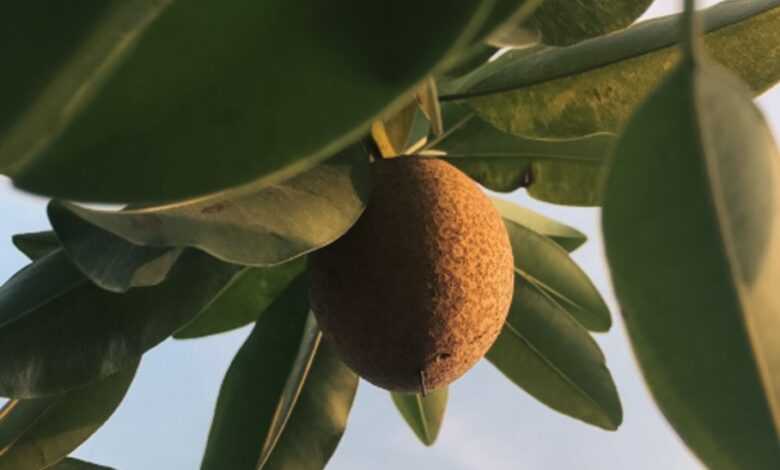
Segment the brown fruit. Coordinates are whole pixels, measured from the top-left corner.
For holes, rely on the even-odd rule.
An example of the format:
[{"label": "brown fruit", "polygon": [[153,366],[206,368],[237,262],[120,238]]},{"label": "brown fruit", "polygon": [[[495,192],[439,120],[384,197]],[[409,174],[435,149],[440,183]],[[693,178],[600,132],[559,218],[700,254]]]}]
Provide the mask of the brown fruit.
[{"label": "brown fruit", "polygon": [[397,391],[419,392],[444,386],[461,376],[485,354],[502,329],[512,299],[514,271],[512,251],[503,222],[490,201],[468,177],[446,162],[427,158],[405,157],[379,161],[372,165],[374,188],[368,207],[355,226],[336,242],[312,254],[310,259],[312,308],[324,333],[333,343],[344,361],[366,380],[384,388]]}]

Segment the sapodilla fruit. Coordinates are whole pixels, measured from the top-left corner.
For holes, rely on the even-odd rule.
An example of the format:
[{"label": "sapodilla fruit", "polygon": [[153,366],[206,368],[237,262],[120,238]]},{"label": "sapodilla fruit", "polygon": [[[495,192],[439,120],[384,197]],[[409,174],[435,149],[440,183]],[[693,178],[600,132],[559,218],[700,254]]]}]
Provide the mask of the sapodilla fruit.
[{"label": "sapodilla fruit", "polygon": [[420,157],[403,157],[377,161],[372,165],[373,191],[365,212],[353,227],[336,242],[310,255],[311,305],[323,333],[333,344],[345,363],[371,383],[390,390],[423,393],[446,385],[464,374],[486,353],[501,331],[512,299],[514,270],[512,251],[503,221],[489,200],[468,177],[444,161]]}]

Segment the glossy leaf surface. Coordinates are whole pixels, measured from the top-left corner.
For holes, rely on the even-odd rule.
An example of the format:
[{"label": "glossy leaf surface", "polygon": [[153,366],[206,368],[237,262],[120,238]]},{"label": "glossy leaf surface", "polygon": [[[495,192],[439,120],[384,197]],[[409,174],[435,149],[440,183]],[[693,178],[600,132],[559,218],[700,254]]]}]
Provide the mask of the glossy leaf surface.
[{"label": "glossy leaf surface", "polygon": [[[186,253],[176,265],[166,282],[154,287],[134,289],[126,294],[113,294],[86,282],[55,298],[47,298],[22,316],[0,327],[0,396],[27,398],[64,392],[110,375],[135,363],[144,352],[158,344],[194,318],[221,294],[242,268],[216,260],[192,249]],[[57,272],[50,272],[49,276],[56,276]]]},{"label": "glossy leaf surface", "polygon": [[357,219],[365,207],[370,185],[368,154],[360,144],[351,147],[340,156],[281,183],[268,185],[264,182],[238,190],[169,205],[109,212],[95,210],[63,202],[52,203],[49,207],[49,217],[54,228],[74,262],[101,287],[114,291],[123,291],[136,285],[156,284],[164,279],[179,253],[167,247],[196,247],[222,260],[243,265],[264,266],[279,264],[323,246],[341,236]]},{"label": "glossy leaf surface", "polygon": [[0,287],[0,327],[13,323],[48,303],[53,302],[58,298],[88,283],[83,275],[75,268],[66,255],[60,248],[26,266],[15,274]]},{"label": "glossy leaf surface", "polygon": [[[0,102],[8,102],[0,129],[0,170],[26,190],[69,199],[111,202],[164,201],[200,195],[259,180],[274,184],[308,168],[359,139],[382,110],[393,106],[450,53],[474,38],[494,3],[469,0],[452,9],[448,1],[359,3],[348,0],[329,1],[246,0],[216,7],[209,1],[135,0],[126,2],[80,2],[64,12],[61,20],[39,21],[53,15],[42,2],[22,2],[3,12],[11,26],[2,28],[5,71]],[[376,34],[375,20],[387,31],[426,31],[422,34]],[[415,54],[396,53],[415,49]]]},{"label": "glossy leaf surface", "polygon": [[[137,363],[126,369],[87,386],[67,393],[50,397],[25,400],[10,400],[0,411],[0,470],[38,470],[49,467],[60,461],[84,442],[105,423],[122,401],[135,375]],[[96,469],[101,467],[76,466],[73,462],[70,466],[64,464],[54,465],[54,469]]]}]

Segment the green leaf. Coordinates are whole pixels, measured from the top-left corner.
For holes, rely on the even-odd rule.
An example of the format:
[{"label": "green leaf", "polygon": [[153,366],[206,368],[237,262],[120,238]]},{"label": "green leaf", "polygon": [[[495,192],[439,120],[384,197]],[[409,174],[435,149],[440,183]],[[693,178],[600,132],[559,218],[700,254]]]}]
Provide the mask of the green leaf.
[{"label": "green leaf", "polygon": [[[273,183],[286,179],[358,140],[382,112],[401,103],[416,85],[452,52],[469,43],[482,25],[494,2],[469,0],[452,9],[450,2],[439,0],[423,2],[404,0],[379,4],[342,0],[330,1],[242,0],[217,7],[204,0],[185,1],[138,0],[101,5],[74,6],[54,24],[39,19],[55,14],[38,5],[19,4],[4,11],[3,44],[4,70],[0,103],[11,100],[0,112],[5,117],[0,128],[0,168],[22,189],[68,199],[113,202],[174,200],[213,192],[260,179]],[[422,34],[376,34],[378,21],[384,31],[426,31]],[[48,60],[48,65],[29,65]]]},{"label": "green leaf", "polygon": [[448,389],[444,387],[433,391],[426,395],[391,392],[392,401],[406,422],[423,444],[427,446],[433,445],[437,438],[441,427],[445,412],[448,398]]},{"label": "green leaf", "polygon": [[306,470],[322,470],[334,453],[347,424],[347,419],[354,399],[358,384],[358,376],[340,360],[336,351],[329,342],[322,340],[311,366],[306,383],[301,390],[297,405],[291,412],[289,419],[274,447],[270,449],[263,449],[269,452],[258,468],[262,470],[281,470],[285,469]]},{"label": "green leaf", "polygon": [[281,265],[265,268],[251,268],[243,270],[229,287],[193,321],[174,334],[174,338],[181,339],[195,338],[220,333],[244,326],[257,320],[288,285],[304,271],[306,266],[304,257]]},{"label": "green leaf", "polygon": [[780,180],[780,155],[767,125],[752,102],[750,91],[730,74],[712,64],[682,62],[630,121],[619,143],[606,190],[603,225],[607,255],[613,282],[637,359],[659,407],[685,442],[708,467],[722,469],[774,469],[780,460],[780,344],[777,340],[780,306],[776,288],[780,279],[780,206],[777,197]]},{"label": "green leaf", "polygon": [[314,250],[337,239],[356,221],[365,207],[370,185],[368,154],[361,145],[354,145],[336,158],[283,182],[268,186],[265,180],[236,190],[174,204],[111,212],[94,210],[63,202],[52,202],[48,210],[51,223],[70,256],[83,272],[104,289],[121,292],[138,285],[152,285],[163,281],[180,253],[167,247],[196,247],[224,261],[243,265],[266,266],[279,264]]},{"label": "green leaf", "polygon": [[447,153],[439,157],[453,164],[488,189],[501,192],[510,192],[525,186],[530,195],[543,201],[568,205],[591,206],[600,204],[602,180],[606,171],[606,160],[617,137],[606,132],[575,139],[533,139],[520,137],[500,131],[482,119],[474,112],[465,107],[449,103],[444,107],[448,129],[444,135],[429,144],[427,148]]},{"label": "green leaf", "polygon": [[17,234],[13,235],[12,242],[16,247],[20,251],[24,254],[31,260],[36,260],[60,248],[61,246],[59,240],[53,231],[36,232]]},{"label": "green leaf", "polygon": [[114,469],[107,467],[83,461],[78,459],[72,458],[67,458],[62,461],[54,466],[48,468],[52,470],[114,470]]},{"label": "green leaf", "polygon": [[[0,358],[0,396],[27,398],[64,392],[107,376],[132,364],[146,351],[155,346],[194,318],[223,292],[242,268],[222,262],[194,250],[188,250],[173,269],[167,281],[155,287],[137,288],[123,295],[108,292],[86,282],[54,298],[44,297],[33,309],[29,309],[9,323],[0,318]],[[37,289],[46,290],[46,286],[31,281],[24,284],[26,289],[34,294]],[[41,279],[59,276],[56,266],[42,272]],[[46,261],[48,257],[35,262],[31,268]],[[0,307],[0,315],[7,313]]]},{"label": "green leaf", "polygon": [[545,0],[528,21],[530,25],[541,31],[544,44],[563,46],[574,44],[583,40],[603,35],[627,27],[643,14],[654,0]]},{"label": "green leaf", "polygon": [[564,414],[608,430],[615,430],[622,423],[622,410],[616,388],[606,367],[603,354],[584,328],[567,313],[517,275],[515,282],[515,293],[507,321],[500,335],[486,356],[505,376],[544,404]]},{"label": "green leaf", "polygon": [[202,466],[202,470],[231,468],[237,470],[284,468],[306,469],[323,468],[332,454],[346,426],[346,421],[358,383],[357,376],[346,367],[324,341],[309,310],[308,295],[308,276],[302,276],[295,281],[259,319],[252,333],[238,352],[227,373],[220,392]]},{"label": "green leaf", "polygon": [[[481,96],[468,101],[484,119],[499,129],[514,135],[536,138],[576,138],[599,132],[616,132],[621,129],[636,107],[657,85],[678,60],[679,52],[674,46],[678,37],[679,16],[673,16],[641,23],[624,31],[563,48],[545,47],[509,52],[459,83],[459,88],[441,99],[459,99]],[[773,57],[780,46],[780,0],[728,0],[708,9],[701,15],[708,32],[704,43],[717,60],[745,80],[755,94],[763,93],[780,80],[780,61],[766,59]]]},{"label": "green leaf", "polygon": [[569,256],[565,250],[553,241],[511,220],[504,219],[514,255],[516,273],[529,287],[572,316],[587,329],[600,332],[607,331],[611,326],[610,312],[603,299],[588,277]]},{"label": "green leaf", "polygon": [[531,183],[527,189],[528,194],[538,200],[561,205],[590,207],[602,205],[603,195],[603,184],[607,171],[606,161],[616,138],[615,134],[601,133],[579,139],[566,140],[559,142],[561,146],[566,145],[570,148],[591,148],[596,151],[601,150],[601,161],[597,162],[575,161],[537,161],[532,164],[530,179]]},{"label": "green leaf", "polygon": [[122,401],[135,375],[137,368],[137,362],[126,369],[87,386],[67,393],[50,397],[25,400],[10,400],[0,411],[0,470],[38,470],[43,468],[68,469],[97,469],[105,467],[89,466],[85,463],[69,462],[55,465],[83,443],[107,421]]},{"label": "green leaf", "polygon": [[540,214],[531,210],[508,201],[495,198],[491,198],[492,202],[499,212],[508,226],[510,224],[519,225],[548,238],[570,253],[575,250],[585,243],[587,239],[586,235],[574,228]]},{"label": "green leaf", "polygon": [[54,302],[63,295],[86,284],[86,280],[79,270],[75,268],[66,255],[60,248],[28,265],[14,275],[0,287],[0,328],[18,320],[49,303]]}]

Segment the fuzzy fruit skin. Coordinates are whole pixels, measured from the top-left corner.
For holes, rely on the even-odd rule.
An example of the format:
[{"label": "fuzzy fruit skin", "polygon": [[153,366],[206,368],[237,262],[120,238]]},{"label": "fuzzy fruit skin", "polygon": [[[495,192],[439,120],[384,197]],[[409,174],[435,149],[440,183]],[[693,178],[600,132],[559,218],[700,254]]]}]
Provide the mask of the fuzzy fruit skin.
[{"label": "fuzzy fruit skin", "polygon": [[503,221],[491,202],[467,176],[446,162],[429,158],[404,157],[378,161],[371,166],[374,186],[369,204],[358,222],[340,239],[310,256],[311,286],[311,305],[323,332],[333,343],[344,361],[362,377],[375,385],[394,391],[422,392],[421,374],[427,390],[443,387],[462,375],[484,356],[502,329],[512,299],[514,284],[514,263],[511,247]]}]

